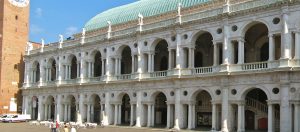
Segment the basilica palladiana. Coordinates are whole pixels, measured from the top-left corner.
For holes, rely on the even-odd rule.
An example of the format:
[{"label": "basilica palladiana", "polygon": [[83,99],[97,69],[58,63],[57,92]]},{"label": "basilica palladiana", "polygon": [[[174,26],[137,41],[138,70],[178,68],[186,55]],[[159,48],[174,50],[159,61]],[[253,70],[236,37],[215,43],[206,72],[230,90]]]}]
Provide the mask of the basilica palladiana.
[{"label": "basilica palladiana", "polygon": [[22,91],[23,97],[23,113],[31,115],[32,119],[40,121],[52,119],[62,122],[98,123],[102,122],[106,125],[141,127],[157,127],[169,129],[177,129],[206,130],[228,132],[261,131],[300,132],[300,0],[140,0],[129,4],[113,8],[100,13],[88,21],[81,32],[66,40],[61,34],[55,43],[47,44],[41,43],[40,48],[35,48],[29,42],[24,56],[25,64],[25,73]]}]

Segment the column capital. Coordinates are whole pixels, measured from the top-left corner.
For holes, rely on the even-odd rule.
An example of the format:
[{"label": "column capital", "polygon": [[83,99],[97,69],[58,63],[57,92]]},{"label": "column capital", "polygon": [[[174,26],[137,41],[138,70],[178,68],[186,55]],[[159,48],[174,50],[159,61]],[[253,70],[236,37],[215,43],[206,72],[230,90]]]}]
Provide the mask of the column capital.
[{"label": "column capital", "polygon": [[244,37],[240,37],[236,40],[239,42],[245,42],[245,41]]},{"label": "column capital", "polygon": [[269,33],[268,36],[270,38],[274,37],[276,35],[273,33]]},{"label": "column capital", "polygon": [[213,45],[216,45],[224,43],[221,41],[213,40]]}]

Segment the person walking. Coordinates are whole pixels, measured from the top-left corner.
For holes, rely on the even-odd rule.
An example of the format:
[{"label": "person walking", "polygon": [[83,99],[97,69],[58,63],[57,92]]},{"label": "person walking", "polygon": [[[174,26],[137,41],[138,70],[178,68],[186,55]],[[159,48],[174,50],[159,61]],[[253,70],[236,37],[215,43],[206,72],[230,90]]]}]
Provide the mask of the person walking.
[{"label": "person walking", "polygon": [[73,126],[71,126],[71,132],[76,132],[76,128]]},{"label": "person walking", "polygon": [[66,124],[65,122],[64,125],[64,132],[69,132],[69,129],[67,125]]}]

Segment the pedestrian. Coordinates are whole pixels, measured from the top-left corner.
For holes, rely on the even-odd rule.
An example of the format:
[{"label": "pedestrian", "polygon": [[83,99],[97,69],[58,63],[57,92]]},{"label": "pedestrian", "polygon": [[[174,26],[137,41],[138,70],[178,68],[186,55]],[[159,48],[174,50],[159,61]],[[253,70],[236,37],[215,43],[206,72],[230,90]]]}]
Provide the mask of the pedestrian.
[{"label": "pedestrian", "polygon": [[76,130],[74,126],[71,126],[71,132],[76,132]]},{"label": "pedestrian", "polygon": [[51,122],[50,126],[51,128],[51,132],[56,132],[56,127],[54,122]]},{"label": "pedestrian", "polygon": [[56,119],[56,132],[60,132],[60,128],[59,130],[60,126],[59,123]]},{"label": "pedestrian", "polygon": [[64,125],[64,132],[69,132],[69,129],[67,125],[66,124],[65,122]]}]

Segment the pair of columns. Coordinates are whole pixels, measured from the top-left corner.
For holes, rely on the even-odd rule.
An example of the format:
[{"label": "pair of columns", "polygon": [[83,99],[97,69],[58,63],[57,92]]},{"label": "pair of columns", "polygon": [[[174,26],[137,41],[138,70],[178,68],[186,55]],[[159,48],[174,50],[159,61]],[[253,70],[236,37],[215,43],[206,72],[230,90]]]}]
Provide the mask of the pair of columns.
[{"label": "pair of columns", "polygon": [[189,109],[188,114],[188,129],[192,129],[196,127],[195,120],[196,120],[195,117],[197,116],[195,110],[195,104],[189,104],[188,107],[188,111]]},{"label": "pair of columns", "polygon": [[87,62],[88,66],[88,77],[90,78],[94,76],[94,62]]},{"label": "pair of columns", "polygon": [[71,105],[69,104],[64,104],[64,121],[70,121],[71,119]]},{"label": "pair of columns", "polygon": [[147,104],[147,109],[148,107],[147,114],[148,114],[147,117],[148,115],[147,120],[147,127],[153,127],[154,125],[154,113],[155,111],[154,104]]},{"label": "pair of columns", "polygon": [[64,65],[63,67],[64,69],[64,74],[65,72],[64,76],[64,79],[67,80],[71,79],[71,65]]},{"label": "pair of columns", "polygon": [[49,104],[44,104],[44,119],[47,120],[51,119],[51,113],[52,113],[51,109],[51,105]]},{"label": "pair of columns", "polygon": [[93,116],[94,112],[94,105],[90,104],[87,104],[87,122],[94,122],[94,114]]},{"label": "pair of columns", "polygon": [[114,125],[122,124],[121,123],[121,104],[114,104],[115,115],[114,116]]},{"label": "pair of columns", "polygon": [[153,52],[149,52],[148,55],[148,71],[149,73],[154,72],[154,57],[155,53]]},{"label": "pair of columns", "polygon": [[45,68],[45,70],[46,76],[45,74],[46,78],[46,82],[51,81],[52,76],[51,72],[52,74],[51,68]]}]

